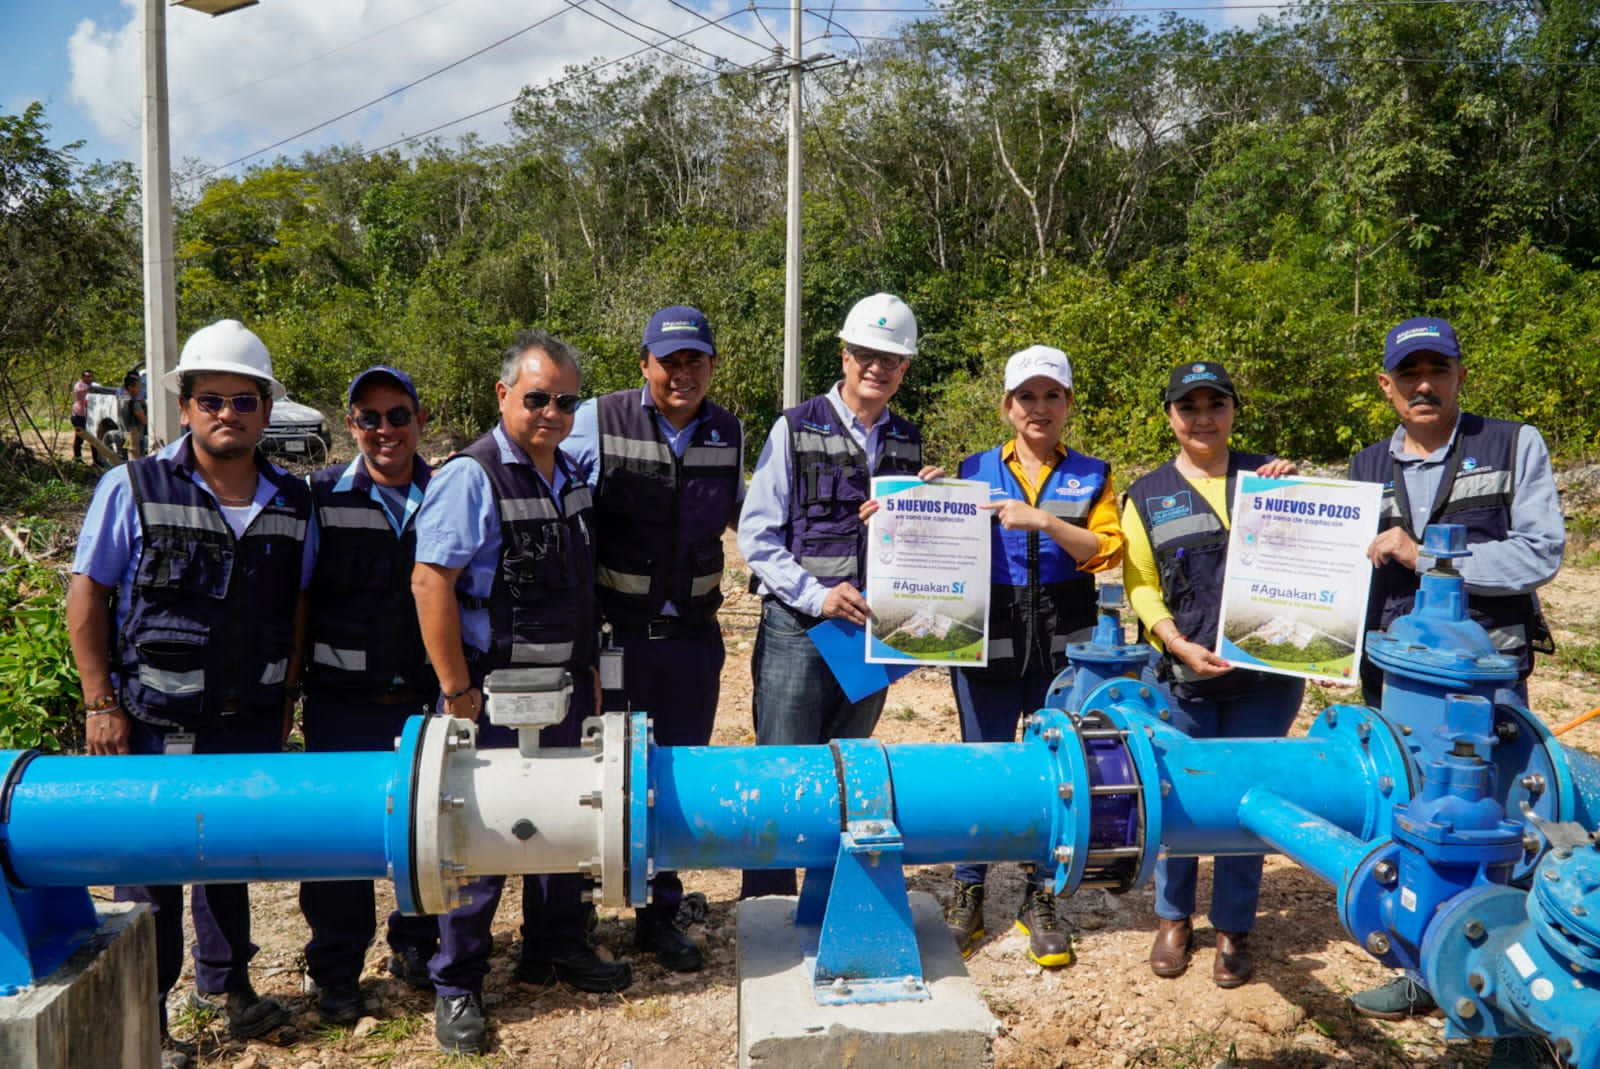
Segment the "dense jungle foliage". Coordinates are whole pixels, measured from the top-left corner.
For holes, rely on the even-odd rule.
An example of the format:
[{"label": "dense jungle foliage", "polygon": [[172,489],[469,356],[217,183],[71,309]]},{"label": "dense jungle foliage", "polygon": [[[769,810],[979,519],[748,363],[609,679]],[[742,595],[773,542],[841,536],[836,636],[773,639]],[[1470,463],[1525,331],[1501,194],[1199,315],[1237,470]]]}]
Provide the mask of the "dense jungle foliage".
[{"label": "dense jungle foliage", "polygon": [[[1386,327],[1413,313],[1451,317],[1467,346],[1469,406],[1537,423],[1560,454],[1584,454],[1599,438],[1600,81],[1596,0],[1307,4],[1249,30],[1213,31],[1173,14],[1154,20],[993,0],[956,0],[885,39],[861,43],[860,62],[809,76],[805,155],[805,387],[820,390],[838,373],[836,330],[852,301],[879,288],[903,294],[919,316],[925,340],[898,403],[927,428],[933,457],[946,462],[999,440],[999,370],[1009,352],[1036,341],[1067,349],[1079,380],[1074,444],[1122,463],[1147,464],[1171,449],[1157,399],[1168,367],[1181,359],[1227,360],[1248,401],[1236,441],[1302,458],[1334,460],[1393,426],[1372,381]],[[295,396],[336,412],[349,374],[376,359],[410,368],[439,416],[464,433],[490,421],[495,356],[517,327],[542,325],[585,351],[590,393],[636,382],[637,333],[653,307],[682,300],[709,312],[724,353],[712,389],[761,436],[778,409],[783,295],[784,98],[780,87],[744,71],[715,75],[657,58],[627,66],[592,66],[520,95],[502,144],[433,142],[407,154],[336,148],[207,177],[192,163],[176,184],[180,337],[219,316],[241,317],[264,337]],[[0,116],[0,402],[5,436],[24,442],[31,422],[60,426],[73,370],[89,359],[111,374],[137,363],[142,347],[137,177],[127,164],[86,164],[49,139],[48,117],[39,106]]]}]

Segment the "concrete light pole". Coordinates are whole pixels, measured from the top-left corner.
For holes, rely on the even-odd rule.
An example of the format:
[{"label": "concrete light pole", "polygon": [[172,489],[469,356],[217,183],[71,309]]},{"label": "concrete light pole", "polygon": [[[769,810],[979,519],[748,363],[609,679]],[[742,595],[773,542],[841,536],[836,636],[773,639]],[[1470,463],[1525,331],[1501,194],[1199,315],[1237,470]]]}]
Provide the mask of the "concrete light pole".
[{"label": "concrete light pole", "polygon": [[[165,0],[145,0],[142,25],[143,69],[143,266],[145,309],[145,343],[150,429],[155,442],[171,442],[179,436],[180,427],[175,399],[161,387],[161,379],[176,363],[174,242],[171,205]],[[183,6],[215,16],[256,4],[259,0],[171,0],[172,6]]]}]

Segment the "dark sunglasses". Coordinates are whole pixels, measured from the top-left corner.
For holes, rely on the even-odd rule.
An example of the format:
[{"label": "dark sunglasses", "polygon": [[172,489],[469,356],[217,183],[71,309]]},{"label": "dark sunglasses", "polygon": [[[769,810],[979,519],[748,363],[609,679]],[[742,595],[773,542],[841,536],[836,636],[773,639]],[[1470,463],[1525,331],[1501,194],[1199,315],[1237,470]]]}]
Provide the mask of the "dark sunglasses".
[{"label": "dark sunglasses", "polygon": [[352,418],[355,425],[362,430],[373,431],[379,430],[386,418],[390,426],[397,429],[405,427],[412,422],[413,413],[410,408],[403,406],[395,406],[383,412],[373,409],[362,409]]},{"label": "dark sunglasses", "polygon": [[218,414],[226,404],[238,415],[251,415],[259,409],[262,400],[259,394],[251,393],[244,393],[228,396],[211,393],[199,393],[192,398],[201,410],[209,414]]},{"label": "dark sunglasses", "polygon": [[541,411],[553,401],[560,412],[564,414],[573,414],[580,405],[581,399],[579,395],[574,393],[553,394],[547,391],[537,390],[525,393],[522,400],[525,408],[532,412]]},{"label": "dark sunglasses", "polygon": [[855,349],[847,349],[851,357],[865,370],[875,365],[886,371],[892,371],[897,369],[908,362],[910,358],[901,354],[895,354]]}]

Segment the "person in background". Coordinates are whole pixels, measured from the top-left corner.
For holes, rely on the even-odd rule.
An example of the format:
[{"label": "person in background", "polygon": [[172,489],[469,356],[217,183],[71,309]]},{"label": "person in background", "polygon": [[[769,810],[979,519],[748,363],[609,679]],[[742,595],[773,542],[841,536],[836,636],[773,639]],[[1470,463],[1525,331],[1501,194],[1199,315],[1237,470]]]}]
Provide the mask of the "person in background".
[{"label": "person in background", "polygon": [[[373,365],[352,379],[347,392],[346,425],[358,453],[354,461],[316,471],[308,479],[316,504],[319,548],[311,590],[310,641],[301,723],[307,752],[391,751],[408,717],[428,714],[438,693],[437,680],[426,658],[410,586],[416,547],[415,519],[432,471],[417,453],[427,413],[408,374],[387,365]],[[376,932],[374,883],[370,880],[302,882],[298,899],[312,933],[305,950],[307,971],[317,986],[319,1014],[325,1024],[352,1025],[366,1012],[359,985],[366,951]],[[387,921],[390,973],[417,990],[432,989],[427,962],[439,946],[437,923],[433,917],[410,917],[394,912]]]},{"label": "person in background", "polygon": [[[87,428],[88,406],[88,398],[91,393],[106,394],[116,393],[112,389],[94,384],[94,372],[90,369],[84,369],[73,385],[70,413],[70,422],[74,429],[73,450],[74,462],[83,460],[84,434]],[[91,447],[90,463],[94,463],[94,455]]]},{"label": "person in background", "polygon": [[[722,602],[723,532],[736,525],[744,496],[742,423],[706,396],[719,358],[709,322],[697,308],[675,304],[649,317],[639,350],[643,387],[620,390],[582,404],[563,448],[587,474],[595,493],[598,598],[603,619],[610,624],[623,656],[622,698],[628,708],[649,713],[653,740],[660,746],[705,746],[711,741],[726,651],[716,613]],[[684,930],[691,913],[680,914],[684,886],[675,871],[658,871],[650,880],[651,902],[637,914],[636,942],[674,972],[696,971],[703,966],[703,952]]]},{"label": "person in background", "polygon": [[[1021,717],[1042,707],[1051,681],[1066,666],[1066,644],[1088,640],[1096,619],[1095,573],[1120,565],[1124,547],[1109,463],[1061,445],[1073,401],[1073,372],[1067,356],[1058,349],[1036,344],[1009,357],[1000,410],[1015,432],[1012,442],[962,460],[958,477],[989,484],[993,520],[987,666],[951,670],[964,742],[1014,742]],[[1049,883],[1029,866],[1026,889],[1015,923],[1028,937],[1028,956],[1041,966],[1058,967],[1071,963],[1071,941],[1058,919]],[[984,934],[984,864],[966,863],[955,867],[956,892],[947,923],[963,956],[970,955]]]},{"label": "person in background", "polygon": [[[1124,582],[1144,635],[1154,643],[1161,657],[1150,681],[1169,689],[1173,726],[1194,738],[1261,738],[1285,736],[1298,711],[1305,687],[1302,679],[1234,667],[1215,653],[1234,486],[1240,471],[1275,477],[1296,473],[1294,463],[1267,455],[1236,453],[1228,445],[1239,403],[1230,375],[1220,362],[1200,361],[1173,367],[1164,396],[1166,416],[1180,448],[1174,459],[1132,483],[1125,496],[1122,523],[1128,538]],[[1254,927],[1263,866],[1261,855],[1215,857],[1210,919],[1217,936],[1212,978],[1219,987],[1232,988],[1248,982],[1254,972],[1249,938]],[[1149,960],[1155,975],[1169,979],[1185,972],[1191,959],[1198,862],[1194,857],[1158,860],[1155,873],[1158,929]]]},{"label": "person in background", "polygon": [[135,371],[125,376],[119,400],[119,421],[125,433],[128,459],[138,459],[145,455],[148,427],[148,406],[143,394],[143,385],[139,373]]}]

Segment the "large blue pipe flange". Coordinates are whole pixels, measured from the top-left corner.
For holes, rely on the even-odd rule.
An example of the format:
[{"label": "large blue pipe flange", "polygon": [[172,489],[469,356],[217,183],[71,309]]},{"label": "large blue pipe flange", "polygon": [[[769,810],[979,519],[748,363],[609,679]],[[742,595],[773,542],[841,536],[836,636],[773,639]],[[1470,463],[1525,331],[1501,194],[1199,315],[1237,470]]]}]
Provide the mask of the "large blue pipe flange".
[{"label": "large blue pipe flange", "polygon": [[417,880],[413,847],[413,816],[417,811],[417,782],[423,729],[430,719],[417,716],[408,718],[396,743],[396,759],[395,774],[386,802],[387,813],[386,844],[389,871],[399,912],[415,915],[425,913]]},{"label": "large blue pipe flange", "polygon": [[649,720],[645,712],[630,713],[627,735],[627,763],[624,781],[627,803],[626,837],[628,846],[627,877],[628,904],[638,909],[649,904],[650,896],[648,881],[654,874],[650,810],[655,802],[655,790],[650,779],[651,756],[656,752]]},{"label": "large blue pipe flange", "polygon": [[[1103,683],[1089,694],[1083,707],[1080,739],[1097,746],[1093,769],[1105,777],[1095,784],[1098,811],[1092,818],[1091,865],[1106,876],[1103,885],[1120,891],[1152,879],[1164,831],[1163,804],[1164,787],[1159,772],[1160,765],[1151,741],[1157,723],[1171,718],[1161,692],[1135,679],[1115,678]],[[1119,755],[1111,749],[1114,745],[1124,751]]]}]

